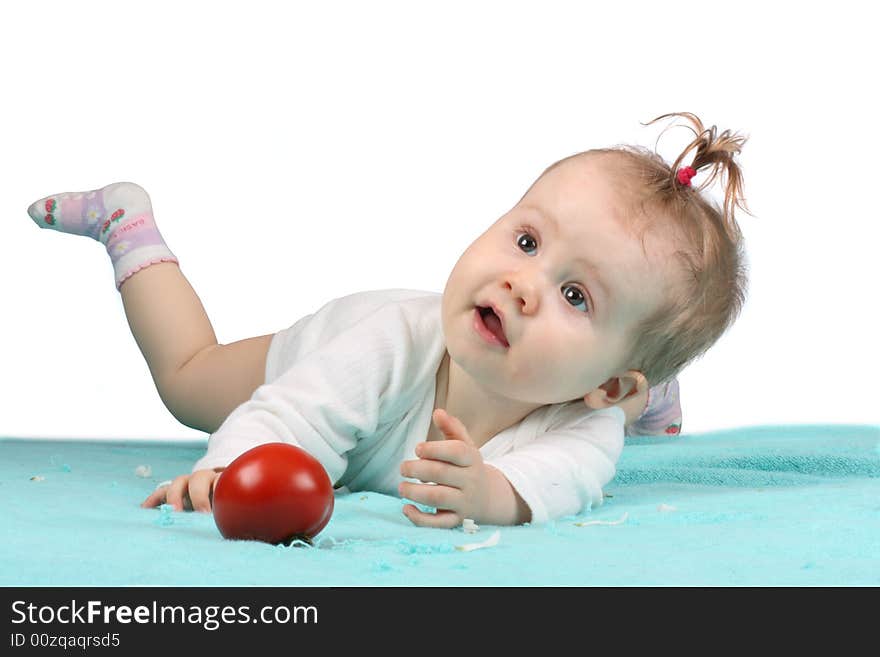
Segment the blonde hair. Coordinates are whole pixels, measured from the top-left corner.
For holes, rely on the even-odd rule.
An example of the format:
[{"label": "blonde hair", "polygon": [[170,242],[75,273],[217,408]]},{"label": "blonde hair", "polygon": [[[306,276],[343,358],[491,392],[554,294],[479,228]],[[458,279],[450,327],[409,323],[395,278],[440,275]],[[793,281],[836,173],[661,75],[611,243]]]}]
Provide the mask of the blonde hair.
[{"label": "blonde hair", "polygon": [[[751,215],[742,196],[743,185],[741,169],[734,159],[748,138],[725,131],[718,135],[714,125],[706,130],[698,117],[688,112],[663,114],[644,125],[649,125],[668,117],[683,117],[692,123],[695,136],[670,166],[657,153],[640,146],[622,145],[586,151],[557,162],[548,169],[579,155],[610,155],[622,174],[619,179],[627,206],[621,213],[630,223],[641,225],[643,250],[645,230],[653,229],[674,239],[680,248],[674,253],[683,281],[670,286],[666,302],[635,325],[630,336],[630,346],[623,364],[626,369],[637,369],[643,373],[651,387],[669,381],[689,364],[704,354],[733,324],[742,310],[748,284],[743,237],[734,217],[734,210],[738,206]],[[690,166],[700,175],[707,168],[710,174],[697,189],[678,181],[678,173],[687,155],[696,150]],[[723,208],[701,192],[722,174],[726,174]]]}]

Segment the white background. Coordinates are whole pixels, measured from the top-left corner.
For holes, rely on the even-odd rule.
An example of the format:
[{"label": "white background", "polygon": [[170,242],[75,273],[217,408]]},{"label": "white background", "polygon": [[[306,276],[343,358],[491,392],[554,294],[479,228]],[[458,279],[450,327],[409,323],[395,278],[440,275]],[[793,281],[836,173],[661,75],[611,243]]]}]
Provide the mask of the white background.
[{"label": "white background", "polygon": [[221,344],[283,329],[333,298],[361,290],[398,287],[442,291],[451,268],[465,247],[514,204],[547,164],[577,151],[625,142],[654,147],[670,162],[693,135],[684,128],[670,128],[656,144],[665,124],[639,125],[665,112],[693,111],[709,124],[750,136],[740,158],[751,215],[738,214],[748,250],[751,284],[743,316],[715,347],[680,376],[686,433],[760,424],[879,423],[877,313],[878,171],[877,37],[867,3],[529,2],[249,2],[20,2],[0,9],[1,151],[0,176],[2,322],[0,326],[0,436],[189,439],[206,436],[178,423],[164,407],[127,325],[105,247],[87,239],[38,229],[24,211],[33,200],[58,192],[93,189],[123,179],[148,188],[161,232],[206,307]]}]

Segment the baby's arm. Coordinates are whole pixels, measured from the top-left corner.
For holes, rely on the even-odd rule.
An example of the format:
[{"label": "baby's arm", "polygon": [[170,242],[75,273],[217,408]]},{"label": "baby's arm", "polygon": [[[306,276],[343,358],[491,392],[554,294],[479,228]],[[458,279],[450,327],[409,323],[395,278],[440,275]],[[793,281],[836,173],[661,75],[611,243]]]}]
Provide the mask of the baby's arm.
[{"label": "baby's arm", "polygon": [[584,418],[560,419],[559,424],[524,446],[485,462],[460,421],[439,408],[433,418],[447,440],[421,443],[417,448],[417,460],[403,462],[400,473],[429,483],[402,482],[399,491],[401,495],[414,501],[438,508],[436,513],[424,513],[411,504],[404,507],[404,514],[416,525],[449,528],[460,525],[465,517],[494,525],[538,524],[600,505],[603,500],[602,487],[613,478],[624,440],[623,413],[615,406]]},{"label": "baby's arm", "polygon": [[603,487],[613,479],[624,442],[624,414],[616,405],[582,417],[575,404],[558,415],[544,433],[504,454],[487,459],[487,464],[499,470],[528,506],[531,514],[530,524],[542,524],[554,519],[582,512],[603,504]]}]

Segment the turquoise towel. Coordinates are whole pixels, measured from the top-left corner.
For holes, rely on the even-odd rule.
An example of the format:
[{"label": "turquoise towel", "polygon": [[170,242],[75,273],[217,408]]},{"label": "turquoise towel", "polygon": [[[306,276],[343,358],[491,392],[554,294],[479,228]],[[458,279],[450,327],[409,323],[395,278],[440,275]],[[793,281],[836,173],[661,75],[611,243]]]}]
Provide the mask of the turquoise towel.
[{"label": "turquoise towel", "polygon": [[[187,471],[204,450],[204,443],[89,442],[0,439],[0,494],[5,502],[0,547],[0,585],[398,586],[594,586],[879,585],[880,571],[880,426],[821,425],[817,426],[760,426],[700,434],[628,439],[614,480],[606,488],[606,502],[593,510],[541,526],[481,527],[477,534],[415,527],[401,514],[401,499],[370,492],[338,494],[333,518],[311,547],[287,547],[221,539],[210,515],[141,509],[138,505],[158,482]],[[489,539],[497,529],[500,537],[494,546],[465,552],[456,547]],[[145,479],[134,474],[138,465],[150,465],[153,474]]]}]

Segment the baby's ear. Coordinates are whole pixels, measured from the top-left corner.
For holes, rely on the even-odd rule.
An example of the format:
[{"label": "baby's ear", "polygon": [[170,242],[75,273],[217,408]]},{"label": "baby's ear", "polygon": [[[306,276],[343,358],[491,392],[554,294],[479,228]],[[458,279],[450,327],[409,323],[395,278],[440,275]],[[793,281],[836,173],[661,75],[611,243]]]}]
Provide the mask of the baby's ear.
[{"label": "baby's ear", "polygon": [[629,370],[621,375],[610,378],[598,387],[584,395],[584,403],[592,409],[597,410],[620,404],[626,400],[647,394],[648,386],[647,380],[641,372],[634,370]]}]

